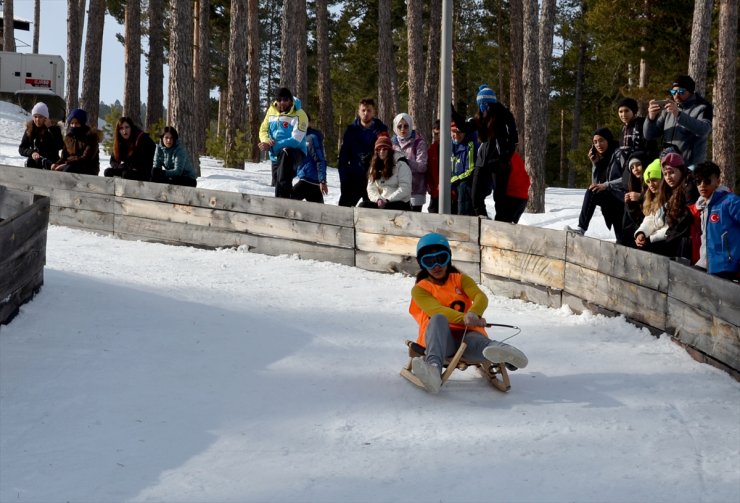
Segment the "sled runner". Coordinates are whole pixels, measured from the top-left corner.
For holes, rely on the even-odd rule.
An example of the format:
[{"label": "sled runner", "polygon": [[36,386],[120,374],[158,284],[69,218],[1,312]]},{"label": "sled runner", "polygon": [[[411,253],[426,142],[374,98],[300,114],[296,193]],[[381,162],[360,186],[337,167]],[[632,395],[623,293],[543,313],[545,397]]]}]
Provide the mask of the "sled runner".
[{"label": "sled runner", "polygon": [[[481,375],[493,386],[497,389],[503,392],[508,391],[511,387],[505,363],[493,363],[489,362],[477,363],[469,363],[461,358],[467,346],[466,342],[462,342],[458,350],[453,357],[447,360],[444,365],[445,369],[441,376],[442,384],[445,383],[456,369],[465,370],[469,367],[476,367]],[[407,340],[405,342],[408,348],[409,358],[407,365],[401,369],[400,375],[414,384],[424,389],[425,387],[418,377],[412,373],[412,358],[424,356],[425,351],[424,347],[413,341]]]}]

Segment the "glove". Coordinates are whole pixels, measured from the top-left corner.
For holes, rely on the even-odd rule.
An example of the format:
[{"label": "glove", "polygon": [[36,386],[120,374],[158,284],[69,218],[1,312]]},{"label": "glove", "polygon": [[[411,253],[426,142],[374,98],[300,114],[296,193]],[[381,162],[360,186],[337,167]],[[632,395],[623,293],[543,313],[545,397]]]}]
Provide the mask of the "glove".
[{"label": "glove", "polygon": [[465,325],[470,326],[485,326],[485,320],[472,311],[468,311],[464,316],[464,321]]},{"label": "glove", "polygon": [[386,200],[378,198],[377,203],[378,208],[383,209],[386,205]]}]

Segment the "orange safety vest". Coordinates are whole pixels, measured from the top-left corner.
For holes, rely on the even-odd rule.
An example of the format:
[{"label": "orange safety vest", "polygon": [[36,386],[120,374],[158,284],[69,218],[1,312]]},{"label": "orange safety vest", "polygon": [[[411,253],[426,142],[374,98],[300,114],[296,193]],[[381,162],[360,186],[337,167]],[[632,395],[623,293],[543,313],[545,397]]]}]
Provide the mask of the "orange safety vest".
[{"label": "orange safety vest", "polygon": [[[450,273],[445,283],[440,285],[426,279],[419,281],[416,285],[431,293],[434,298],[443,306],[462,313],[466,313],[470,308],[472,304],[472,300],[465,292],[462,285],[462,273]],[[417,343],[425,347],[425,334],[430,318],[428,314],[422,310],[412,297],[409,308],[409,312],[419,325],[419,331],[417,339]],[[463,331],[467,328],[464,324],[450,322],[449,326],[451,330],[458,330]],[[468,331],[475,331],[487,336],[484,327],[475,326],[467,327]]]}]

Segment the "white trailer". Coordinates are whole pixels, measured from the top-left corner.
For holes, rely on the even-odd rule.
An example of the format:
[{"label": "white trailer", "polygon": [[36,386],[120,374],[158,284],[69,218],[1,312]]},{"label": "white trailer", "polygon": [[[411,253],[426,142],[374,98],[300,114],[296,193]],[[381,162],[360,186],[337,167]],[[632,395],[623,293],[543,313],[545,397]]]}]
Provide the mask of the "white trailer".
[{"label": "white trailer", "polygon": [[0,95],[4,99],[18,104],[28,111],[39,101],[46,103],[53,119],[64,119],[66,112],[66,104],[64,100],[65,70],[65,63],[61,56],[0,51]]}]

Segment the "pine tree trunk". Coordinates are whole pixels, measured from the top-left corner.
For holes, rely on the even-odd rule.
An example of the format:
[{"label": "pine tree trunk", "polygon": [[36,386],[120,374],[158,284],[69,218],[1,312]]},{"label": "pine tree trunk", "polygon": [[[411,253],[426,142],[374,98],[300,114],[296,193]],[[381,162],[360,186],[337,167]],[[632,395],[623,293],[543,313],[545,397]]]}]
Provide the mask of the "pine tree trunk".
[{"label": "pine tree trunk", "polygon": [[316,33],[317,55],[317,70],[319,110],[318,124],[325,137],[324,145],[328,159],[333,162],[336,158],[336,152],[334,148],[336,142],[337,134],[334,129],[332,91],[330,73],[328,27],[328,17],[327,0],[316,0],[316,14],[317,22]]},{"label": "pine tree trunk", "polygon": [[259,142],[260,115],[261,111],[260,100],[260,40],[259,33],[260,29],[259,18],[259,0],[248,0],[247,35],[249,84],[248,85],[248,118],[250,135],[251,157],[252,162],[258,162],[260,157],[260,152],[257,146]]},{"label": "pine tree trunk", "polygon": [[8,52],[16,52],[16,47],[14,33],[14,9],[13,0],[4,0],[3,5],[3,46],[2,50]]},{"label": "pine tree trunk", "polygon": [[736,112],[737,102],[736,93],[738,4],[737,0],[719,0],[719,21],[717,75],[713,98],[714,112],[712,148],[712,160],[720,166],[722,182],[731,189],[735,189],[736,179],[736,137],[737,117]]},{"label": "pine tree trunk", "polygon": [[713,0],[695,0],[694,5],[690,50],[688,74],[694,79],[696,86],[695,91],[703,95],[705,94],[707,75],[707,62],[709,58],[709,51],[713,4]]},{"label": "pine tree trunk", "polygon": [[163,83],[164,79],[163,68],[164,63],[163,22],[163,0],[149,0],[149,48],[146,123],[146,127],[149,128],[163,120],[163,105],[164,101],[163,90]]},{"label": "pine tree trunk", "polygon": [[169,123],[177,129],[180,140],[187,151],[197,175],[200,176],[199,158],[194,148],[194,138],[197,133],[196,129],[197,119],[192,105],[194,96],[192,74],[192,47],[193,33],[192,2],[188,0],[171,0],[171,19],[169,73],[170,84],[169,89]]},{"label": "pine tree trunk", "polygon": [[295,32],[296,28],[296,19],[294,13],[295,1],[287,0],[283,2],[283,15],[279,18],[282,24],[281,31],[281,54],[280,77],[280,86],[288,88],[295,94],[296,90],[296,82],[297,49]]},{"label": "pine tree trunk", "polygon": [[195,84],[194,97],[198,121],[196,138],[194,148],[199,153],[205,153],[206,147],[206,140],[210,123],[210,4],[209,0],[198,0],[197,5],[197,24],[196,28],[194,57],[197,61],[194,70],[193,76]]},{"label": "pine tree trunk", "polygon": [[394,73],[392,36],[391,29],[391,0],[379,0],[378,5],[378,106],[377,115],[380,119],[387,124],[393,117],[393,82],[392,73]]},{"label": "pine tree trunk", "polygon": [[295,21],[295,32],[292,36],[295,38],[296,62],[296,74],[295,95],[303,100],[304,106],[308,103],[308,99],[307,50],[308,43],[307,36],[307,23],[306,0],[292,0],[295,4],[294,9]]},{"label": "pine tree trunk", "polygon": [[526,134],[523,126],[525,121],[524,106],[523,65],[524,36],[523,19],[523,9],[522,0],[510,0],[510,73],[509,78],[510,82],[509,87],[510,98],[509,107],[515,119],[520,135],[519,152],[526,152]]},{"label": "pine tree trunk", "polygon": [[[577,149],[579,144],[579,136],[581,125],[581,119],[583,103],[583,87],[588,44],[582,40],[580,41],[576,71],[576,78],[574,100],[572,128],[571,135],[570,150],[573,151]],[[569,160],[568,164],[567,187],[574,188],[576,179],[576,166]],[[583,38],[583,33],[578,33],[579,40]]]},{"label": "pine tree trunk", "polygon": [[125,74],[124,79],[125,84],[124,91],[123,116],[129,116],[136,125],[141,124],[140,112],[141,108],[140,86],[141,76],[140,60],[141,50],[141,5],[140,0],[127,0],[125,10],[125,27],[124,70]]},{"label": "pine tree trunk", "polygon": [[67,0],[67,57],[66,98],[67,110],[78,108],[79,104],[79,82],[80,78],[82,37],[82,33],[84,17],[84,2],[81,7],[80,0]]},{"label": "pine tree trunk", "polygon": [[244,169],[244,158],[236,154],[239,132],[245,131],[246,117],[245,105],[246,91],[247,45],[247,33],[243,28],[247,23],[247,0],[231,0],[230,33],[228,75],[228,87],[225,136],[225,155],[226,167]]},{"label": "pine tree trunk", "polygon": [[428,137],[428,121],[423,111],[423,104],[428,101],[423,93],[424,89],[423,27],[422,20],[422,14],[423,4],[421,0],[407,0],[407,35],[408,67],[408,112],[414,121],[415,128],[423,136]]},{"label": "pine tree trunk", "polygon": [[32,54],[38,54],[39,50],[40,22],[40,10],[41,6],[40,4],[40,0],[34,0],[34,27],[33,31]]},{"label": "pine tree trunk", "polygon": [[430,144],[431,142],[431,127],[433,122],[438,118],[439,110],[439,83],[441,31],[442,4],[442,0],[429,0],[429,7],[430,11],[429,22],[429,31],[427,45],[426,70],[424,86],[424,94],[427,98],[427,116],[429,120],[422,133],[427,135]]},{"label": "pine tree trunk", "polygon": [[98,128],[98,122],[100,95],[100,82],[103,36],[106,6],[105,0],[90,0],[85,45],[85,54],[80,105],[87,113],[88,125]]}]

